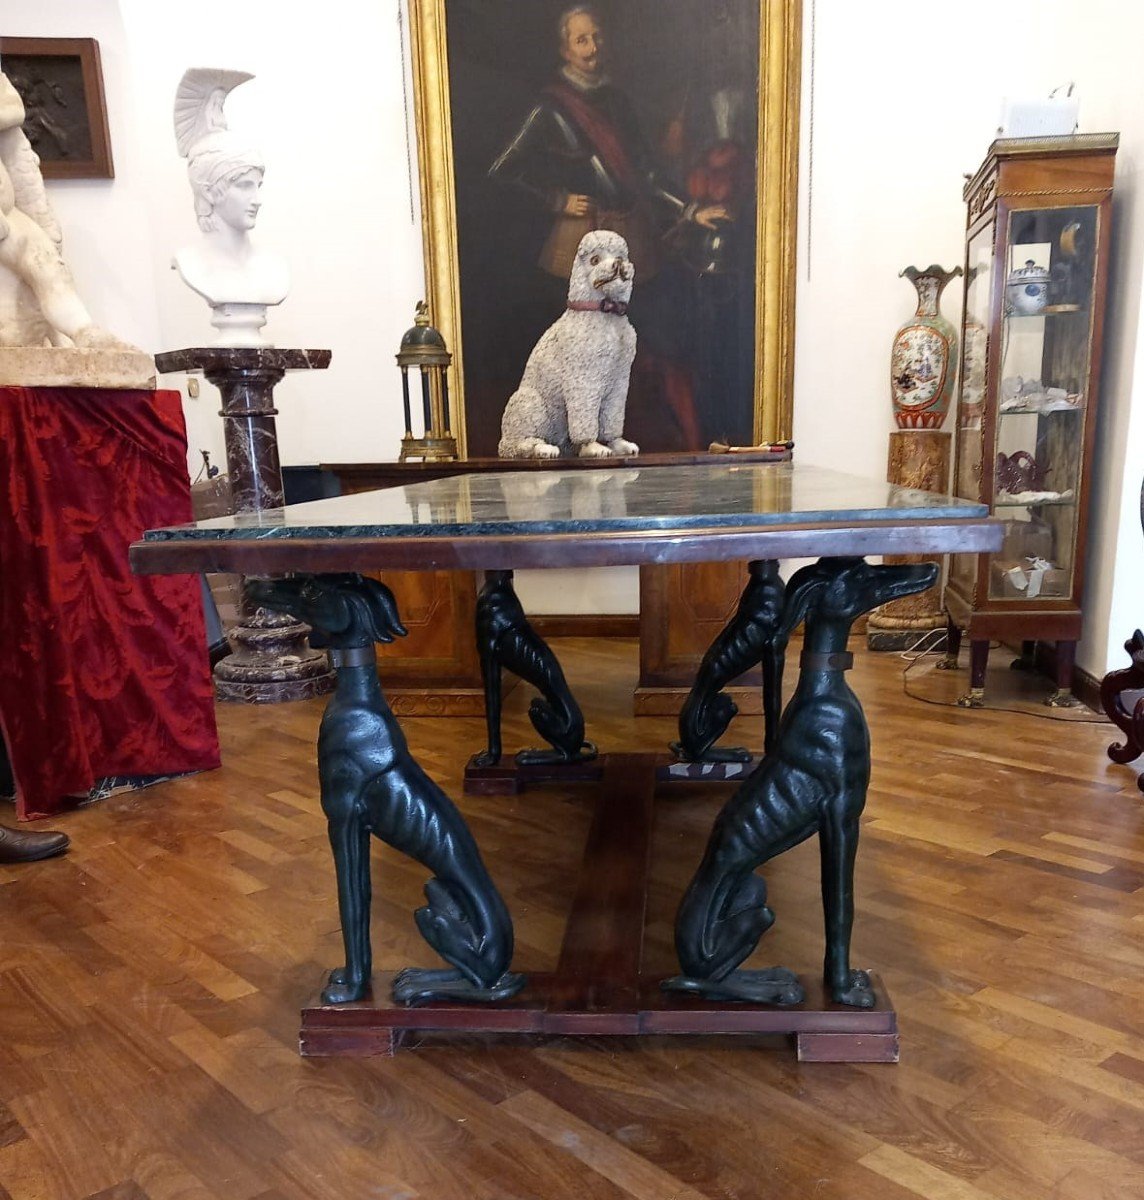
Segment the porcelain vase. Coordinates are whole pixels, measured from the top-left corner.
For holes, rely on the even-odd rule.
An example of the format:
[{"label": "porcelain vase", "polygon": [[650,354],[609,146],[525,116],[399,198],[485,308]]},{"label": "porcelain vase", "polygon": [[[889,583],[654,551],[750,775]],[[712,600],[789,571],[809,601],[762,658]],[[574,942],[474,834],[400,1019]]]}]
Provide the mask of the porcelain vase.
[{"label": "porcelain vase", "polygon": [[910,265],[899,276],[908,278],[917,290],[917,309],[913,316],[900,327],[894,339],[891,358],[891,387],[894,413],[900,429],[940,429],[948,411],[957,371],[958,343],[955,327],[940,313],[940,296],[950,280],[962,274],[960,266],[948,271],[936,264],[922,270]]}]

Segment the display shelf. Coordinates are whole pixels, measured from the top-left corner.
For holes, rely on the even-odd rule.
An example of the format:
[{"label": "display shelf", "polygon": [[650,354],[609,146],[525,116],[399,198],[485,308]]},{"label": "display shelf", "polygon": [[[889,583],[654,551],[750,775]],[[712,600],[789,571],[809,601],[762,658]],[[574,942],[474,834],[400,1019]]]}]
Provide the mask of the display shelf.
[{"label": "display shelf", "polygon": [[999,494],[994,503],[994,508],[1032,508],[1053,507],[1058,508],[1071,506],[1075,504],[1075,497],[1054,498],[1039,500],[1021,500],[1005,498]]},{"label": "display shelf", "polygon": [[1003,319],[1007,321],[1021,321],[1051,317],[1069,316],[1073,317],[1083,313],[1087,313],[1087,309],[1054,309],[1050,307],[1045,307],[1038,312],[1032,313],[1006,313]]},{"label": "display shelf", "polygon": [[[1084,410],[1084,405],[1071,405],[1067,407],[1043,408],[1021,408],[999,409],[998,416],[1002,418],[1015,415],[1024,416],[1046,416],[1082,414]],[[964,428],[977,428],[968,426]]]},{"label": "display shelf", "polygon": [[[965,286],[962,335],[964,362],[958,403],[955,490],[958,497],[985,503],[1011,527],[1001,552],[952,557],[945,598],[953,659],[963,630],[972,645],[969,705],[980,704],[990,641],[1021,642],[1028,655],[1035,640],[1057,642],[1058,678],[1051,702],[1062,702],[1071,681],[1073,653],[1080,634],[1088,500],[1095,433],[1117,134],[997,141],[963,192],[967,205]],[[1018,563],[1041,562],[1031,586],[1020,586]]]}]

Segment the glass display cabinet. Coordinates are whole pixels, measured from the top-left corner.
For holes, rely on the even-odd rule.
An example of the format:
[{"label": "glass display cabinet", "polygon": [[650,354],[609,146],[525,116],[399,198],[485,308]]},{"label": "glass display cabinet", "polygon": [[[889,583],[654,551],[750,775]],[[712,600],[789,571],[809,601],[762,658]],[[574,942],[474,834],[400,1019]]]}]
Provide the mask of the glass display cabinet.
[{"label": "glass display cabinet", "polygon": [[1006,526],[1004,546],[997,554],[952,555],[945,597],[950,634],[944,668],[956,667],[963,632],[970,642],[970,688],[958,703],[973,707],[982,705],[990,639],[1022,645],[1014,666],[1032,667],[1037,642],[1055,643],[1055,686],[1046,703],[1070,705],[1075,645],[1080,635],[1085,542],[1108,259],[1116,133],[1053,137],[997,140],[963,192],[968,205],[962,341],[963,366],[956,415],[955,495],[985,503]]}]

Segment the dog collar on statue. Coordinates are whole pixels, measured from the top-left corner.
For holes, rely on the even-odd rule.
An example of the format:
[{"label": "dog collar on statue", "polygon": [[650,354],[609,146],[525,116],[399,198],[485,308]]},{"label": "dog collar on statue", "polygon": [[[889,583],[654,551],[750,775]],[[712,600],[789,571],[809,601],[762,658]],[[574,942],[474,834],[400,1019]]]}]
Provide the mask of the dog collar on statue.
[{"label": "dog collar on statue", "polygon": [[800,668],[811,670],[830,671],[844,671],[852,668],[854,659],[853,653],[847,651],[827,653],[821,653],[803,650],[800,656]]},{"label": "dog collar on statue", "polygon": [[597,311],[609,314],[621,316],[627,315],[629,304],[623,301],[617,301],[606,297],[598,301],[568,301],[567,308],[573,311]]},{"label": "dog collar on statue", "polygon": [[372,645],[358,647],[340,648],[329,648],[328,654],[331,665],[336,669],[343,667],[352,667],[373,665],[376,661],[376,651]]}]

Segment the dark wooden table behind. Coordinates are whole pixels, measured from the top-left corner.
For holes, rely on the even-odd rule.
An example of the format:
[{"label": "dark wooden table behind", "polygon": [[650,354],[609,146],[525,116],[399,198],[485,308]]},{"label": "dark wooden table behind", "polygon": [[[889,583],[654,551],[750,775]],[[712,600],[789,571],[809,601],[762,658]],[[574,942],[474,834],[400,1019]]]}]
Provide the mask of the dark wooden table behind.
[{"label": "dark wooden table behind", "polygon": [[[703,563],[640,567],[639,614],[529,614],[541,636],[639,636],[640,668],[633,699],[635,715],[674,715],[679,711],[706,648],[734,612],[747,578],[742,563]],[[479,715],[483,710],[480,675],[473,635],[477,585],[472,572],[386,572],[377,574],[394,592],[411,636],[379,649],[379,664],[396,712],[407,715]],[[481,474],[510,470],[602,470],[622,466],[642,469],[730,461],[751,463],[787,460],[791,453],[757,450],[723,454],[699,453],[646,455],[625,459],[510,460],[483,458],[437,462],[321,463],[335,477],[346,494],[465,474]],[[729,692],[743,713],[757,714],[762,710],[757,670],[743,677]]]}]

